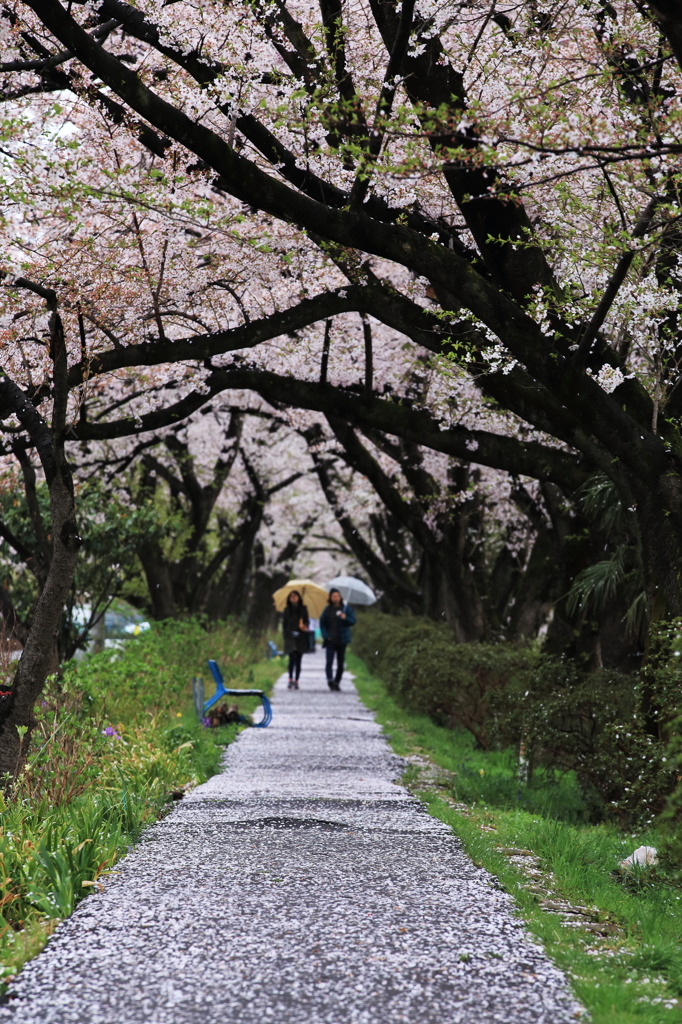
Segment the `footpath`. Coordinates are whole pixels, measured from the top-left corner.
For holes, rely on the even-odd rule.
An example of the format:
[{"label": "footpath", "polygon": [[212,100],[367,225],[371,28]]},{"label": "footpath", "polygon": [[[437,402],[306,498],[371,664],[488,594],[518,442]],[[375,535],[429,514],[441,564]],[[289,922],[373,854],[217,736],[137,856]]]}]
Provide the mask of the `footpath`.
[{"label": "footpath", "polygon": [[300,691],[288,691],[283,676],[274,689],[272,725],[265,730],[247,730],[227,749],[222,772],[190,793],[168,817],[151,827],[100,892],[87,898],[15,981],[9,1002],[0,1008],[0,1022],[19,1024],[290,1024],[561,1024],[575,1020],[580,1012],[562,976],[515,918],[512,899],[466,857],[457,838],[396,782],[405,766],[390,750],[372,716],[360,702],[346,673],[340,694],[327,690],[322,653],[305,656]]}]

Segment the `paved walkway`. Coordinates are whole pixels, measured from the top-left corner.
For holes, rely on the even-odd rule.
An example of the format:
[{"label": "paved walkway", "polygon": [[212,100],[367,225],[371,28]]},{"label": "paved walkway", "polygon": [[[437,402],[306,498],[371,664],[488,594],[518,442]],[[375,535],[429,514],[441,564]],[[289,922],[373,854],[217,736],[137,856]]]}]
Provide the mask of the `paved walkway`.
[{"label": "paved walkway", "polygon": [[288,693],[284,677],[274,691],[274,722],[267,730],[247,730],[227,751],[223,772],[192,792],[172,814],[151,828],[103,892],[89,897],[55,933],[46,950],[24,970],[0,1019],[18,1024],[282,1024],[517,1024],[561,1024],[575,1019],[576,1008],[562,978],[513,915],[513,901],[465,857],[457,839],[394,781],[403,769],[345,676],[342,693],[330,693],[324,680],[322,653],[305,657],[300,691]]}]

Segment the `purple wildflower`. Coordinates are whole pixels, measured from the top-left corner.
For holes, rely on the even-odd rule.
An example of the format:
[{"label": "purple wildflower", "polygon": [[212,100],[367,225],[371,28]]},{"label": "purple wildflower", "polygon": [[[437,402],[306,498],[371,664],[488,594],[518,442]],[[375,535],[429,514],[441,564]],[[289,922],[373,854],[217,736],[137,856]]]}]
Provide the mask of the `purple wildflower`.
[{"label": "purple wildflower", "polygon": [[120,739],[120,733],[119,735],[113,726],[107,726],[102,732],[103,735],[110,736],[116,739]]},{"label": "purple wildflower", "polygon": [[202,717],[201,722],[204,728],[209,728],[210,726],[210,719],[207,715],[206,717]]}]

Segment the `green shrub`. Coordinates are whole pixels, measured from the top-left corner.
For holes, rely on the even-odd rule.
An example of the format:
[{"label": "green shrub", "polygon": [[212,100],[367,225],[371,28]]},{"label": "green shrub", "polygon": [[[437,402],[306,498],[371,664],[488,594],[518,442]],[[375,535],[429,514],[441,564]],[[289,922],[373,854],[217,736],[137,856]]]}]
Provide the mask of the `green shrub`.
[{"label": "green shrub", "polygon": [[181,699],[185,699],[191,676],[203,676],[207,681],[207,695],[210,691],[207,658],[218,660],[226,682],[239,678],[259,655],[260,649],[254,637],[234,621],[214,624],[208,629],[197,619],[154,623],[150,630],[131,640],[122,642],[119,648],[108,649],[81,662],[68,662],[64,673],[63,687],[78,689],[86,703],[94,701],[98,709],[116,721],[128,721],[138,715],[141,707],[155,714],[168,712]]},{"label": "green shrub", "polygon": [[672,865],[682,874],[682,718],[678,718],[674,724],[674,732],[667,753],[675,775],[675,787],[669,796],[660,819],[660,827],[663,838],[662,851],[665,860]]},{"label": "green shrub", "polygon": [[[530,771],[535,766],[563,773],[576,772],[593,818],[608,817],[628,828],[650,824],[663,810],[677,778],[673,758],[682,759],[682,739],[671,755],[668,749],[673,722],[679,714],[682,673],[681,621],[659,624],[651,633],[648,663],[639,674],[626,675],[609,669],[588,673],[570,661],[549,657],[532,646],[521,648],[508,644],[457,644],[447,626],[416,618],[396,618],[372,612],[361,617],[353,648],[384,681],[389,692],[401,707],[427,715],[438,724],[465,726],[483,748],[518,750],[522,743]],[[682,790],[668,810],[670,821],[682,821]]]},{"label": "green shrub", "polygon": [[[666,753],[674,781],[660,820],[660,827],[663,838],[662,853],[666,861],[682,873],[682,717],[679,713],[682,709],[682,619],[678,618],[669,623],[659,624],[652,637],[650,662],[651,668],[648,675],[649,691],[652,700],[653,712],[659,722],[662,739],[668,741]],[[668,704],[664,699],[671,689],[673,698]]]},{"label": "green shrub", "polygon": [[509,644],[461,644],[456,642],[449,628],[426,619],[410,618],[399,619],[374,613],[363,617],[353,649],[385,682],[390,693],[400,705],[430,716],[434,721],[450,726],[461,725],[468,729],[483,748],[489,746],[489,703],[491,693],[514,684],[519,679],[524,680],[536,657],[531,647],[520,648]]},{"label": "green shrub", "polygon": [[358,623],[353,632],[353,650],[367,665],[371,671],[379,675],[385,680],[392,663],[392,645],[395,640],[405,629],[419,622],[436,629],[436,624],[428,620],[416,619],[411,616],[394,616],[381,613],[372,609],[361,613],[358,618]]},{"label": "green shrub", "polygon": [[[616,820],[625,828],[650,824],[662,810],[674,781],[666,755],[666,742],[652,721],[652,709],[647,710],[650,693],[650,682],[646,673],[627,675],[608,670],[584,673],[569,661],[542,657],[523,680],[492,696],[490,710],[497,743],[524,743],[529,764],[552,768],[561,772],[575,771],[587,798],[592,801],[594,817],[604,816]],[[671,714],[672,687],[659,686],[660,707],[656,714]]]}]

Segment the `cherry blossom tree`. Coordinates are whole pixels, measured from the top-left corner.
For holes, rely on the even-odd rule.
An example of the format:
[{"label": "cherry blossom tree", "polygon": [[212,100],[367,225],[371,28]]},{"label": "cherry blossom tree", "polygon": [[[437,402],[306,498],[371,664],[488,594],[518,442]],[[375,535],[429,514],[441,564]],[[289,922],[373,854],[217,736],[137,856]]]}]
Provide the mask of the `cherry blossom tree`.
[{"label": "cherry blossom tree", "polygon": [[[32,625],[26,638],[10,697],[4,699],[3,742],[0,746],[0,770],[13,775],[20,763],[23,746],[16,726],[28,728],[32,721],[32,710],[52,666],[54,640],[75,572],[80,539],[76,520],[72,474],[65,453],[65,433],[68,398],[66,343],[54,292],[18,279],[14,283],[16,287],[26,287],[40,295],[49,308],[49,357],[53,365],[52,384],[53,399],[51,421],[49,425],[23,391],[4,371],[0,380],[0,415],[13,417],[37,451],[49,491],[52,534],[49,550],[49,566],[41,566],[44,577],[40,595],[33,613]],[[47,561],[48,550],[45,546],[42,552]]]},{"label": "cherry blossom tree", "polygon": [[[375,432],[363,438],[343,421],[330,418],[328,435],[316,423],[305,431],[320,483],[342,533],[346,549],[382,596],[383,609],[394,613],[408,611],[447,623],[461,642],[504,637],[512,640],[535,637],[555,609],[552,646],[571,654],[590,650],[598,638],[593,629],[584,630],[586,616],[572,614],[569,621],[570,643],[558,632],[567,617],[560,604],[580,566],[575,543],[568,551],[567,538],[575,539],[584,524],[556,484],[546,483],[532,487],[497,471],[483,470]],[[368,501],[366,483],[372,486],[375,501]]]},{"label": "cherry blossom tree", "polygon": [[[115,459],[109,452],[100,457],[112,488],[122,486],[117,467],[123,460],[132,466],[123,487],[129,507],[140,510],[153,505],[158,511],[159,519],[166,523],[165,534],[141,536],[137,551],[147,584],[148,599],[142,599],[154,618],[161,619],[186,614],[203,614],[215,621],[248,611],[250,580],[256,541],[268,516],[272,497],[298,480],[306,468],[287,470],[286,444],[270,430],[267,439],[269,459],[260,458],[258,444],[265,441],[254,428],[253,420],[239,407],[218,410],[216,434],[224,440],[212,465],[206,467],[206,424],[191,423],[181,431],[167,432],[162,438],[150,437]],[[296,552],[296,546],[288,555],[279,549],[277,556],[285,566]],[[286,543],[291,550],[291,536]]]},{"label": "cherry blossom tree", "polygon": [[[681,536],[678,319],[680,46],[672,7],[631,3],[551,5],[542,15],[531,2],[508,12],[479,2],[457,5],[321,0],[320,6],[252,3],[239,7],[144,4],[136,8],[117,0],[63,6],[56,0],[15,1],[3,6],[3,93],[10,115],[4,124],[6,231],[5,378],[15,397],[2,408],[9,428],[39,444],[38,410],[51,400],[58,413],[49,444],[81,441],[104,442],[170,428],[224,392],[256,392],[273,408],[296,407],[365,435],[371,445],[415,445],[573,493],[596,470],[610,479],[629,523],[652,614],[679,613]],[[44,344],[43,307],[16,299],[23,280],[61,316],[63,358],[54,362]],[[477,413],[460,414],[461,381],[474,381],[482,400]],[[414,396],[405,384],[419,359],[433,378],[427,392]]]}]

